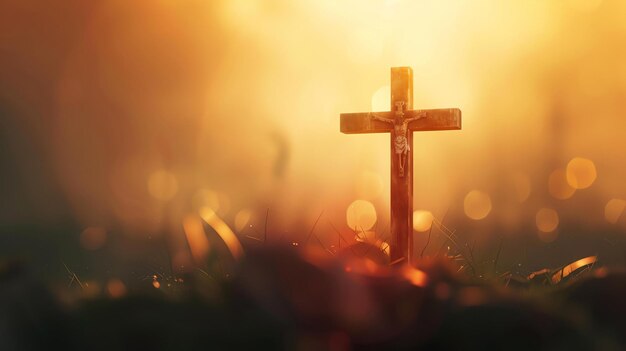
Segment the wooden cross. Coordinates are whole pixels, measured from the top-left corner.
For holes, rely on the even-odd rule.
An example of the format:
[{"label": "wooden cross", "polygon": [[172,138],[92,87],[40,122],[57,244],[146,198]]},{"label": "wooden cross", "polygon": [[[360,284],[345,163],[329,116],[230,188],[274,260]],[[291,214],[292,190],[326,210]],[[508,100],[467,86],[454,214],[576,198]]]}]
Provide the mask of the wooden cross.
[{"label": "wooden cross", "polygon": [[413,74],[411,67],[391,67],[391,112],[363,113],[344,113],[340,115],[340,132],[348,134],[375,133],[391,132],[391,229],[390,250],[391,262],[411,262],[413,245],[413,201],[413,166],[412,139],[414,131],[456,130],[461,129],[461,112],[458,108],[444,109],[412,110],[413,104]]}]

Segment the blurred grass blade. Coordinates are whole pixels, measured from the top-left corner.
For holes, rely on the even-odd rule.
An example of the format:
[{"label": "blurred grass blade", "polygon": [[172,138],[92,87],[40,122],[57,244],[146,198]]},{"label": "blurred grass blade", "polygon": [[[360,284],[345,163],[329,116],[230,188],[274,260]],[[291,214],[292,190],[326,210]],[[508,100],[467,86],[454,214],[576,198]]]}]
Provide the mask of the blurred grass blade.
[{"label": "blurred grass blade", "polygon": [[559,283],[560,281],[581,268],[594,264],[597,260],[597,256],[589,256],[578,260],[558,270],[552,274],[551,279],[553,284]]},{"label": "blurred grass blade", "polygon": [[211,209],[207,207],[202,207],[199,211],[200,216],[208,225],[212,227],[215,231],[225,243],[228,249],[231,253],[235,259],[241,258],[244,254],[242,245],[237,237],[228,225]]}]

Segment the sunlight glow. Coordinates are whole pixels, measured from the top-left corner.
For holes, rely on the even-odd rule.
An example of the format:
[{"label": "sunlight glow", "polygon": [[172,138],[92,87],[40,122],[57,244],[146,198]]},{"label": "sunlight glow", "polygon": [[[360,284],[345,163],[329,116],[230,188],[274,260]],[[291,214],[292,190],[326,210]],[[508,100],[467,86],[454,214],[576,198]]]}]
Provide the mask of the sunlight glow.
[{"label": "sunlight glow", "polygon": [[603,0],[573,0],[566,2],[567,4],[576,10],[580,11],[581,12],[592,12],[594,11],[602,4]]},{"label": "sunlight glow", "polygon": [[377,198],[382,194],[383,186],[382,178],[379,174],[369,171],[365,171],[360,174],[355,183],[356,191],[358,196],[364,199],[373,200]]},{"label": "sunlight glow", "polygon": [[223,2],[223,15],[227,21],[234,25],[244,26],[245,28],[251,27],[251,23],[255,17],[259,16],[259,10],[260,4],[258,0],[231,0]]}]

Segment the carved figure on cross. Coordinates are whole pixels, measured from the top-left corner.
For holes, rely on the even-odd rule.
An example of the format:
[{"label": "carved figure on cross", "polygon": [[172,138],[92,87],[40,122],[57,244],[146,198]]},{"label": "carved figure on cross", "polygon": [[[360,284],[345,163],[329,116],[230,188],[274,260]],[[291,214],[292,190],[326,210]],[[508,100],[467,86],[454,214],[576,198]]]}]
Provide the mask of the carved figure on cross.
[{"label": "carved figure on cross", "polygon": [[389,123],[393,125],[395,133],[394,146],[395,153],[398,157],[399,171],[399,176],[404,178],[404,168],[406,164],[406,157],[410,150],[410,146],[408,140],[408,124],[413,121],[422,118],[426,116],[426,114],[422,112],[418,116],[409,118],[404,118],[404,112],[406,105],[406,101],[395,101],[396,108],[394,118],[394,119],[385,118],[372,113],[369,114],[371,118],[385,123]]},{"label": "carved figure on cross", "polygon": [[348,134],[375,133],[390,133],[391,182],[390,253],[391,262],[411,262],[413,246],[413,171],[412,152],[413,132],[443,130],[456,130],[461,129],[461,112],[458,108],[413,110],[413,75],[411,67],[391,67],[391,96],[390,111],[371,113],[341,113],[340,132]]}]

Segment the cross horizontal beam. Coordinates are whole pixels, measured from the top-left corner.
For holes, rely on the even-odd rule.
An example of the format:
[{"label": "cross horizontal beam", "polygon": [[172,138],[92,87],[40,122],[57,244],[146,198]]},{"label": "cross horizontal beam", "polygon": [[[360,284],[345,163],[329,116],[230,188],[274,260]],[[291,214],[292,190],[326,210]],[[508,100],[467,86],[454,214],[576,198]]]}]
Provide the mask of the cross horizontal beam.
[{"label": "cross horizontal beam", "polygon": [[[423,114],[423,117],[409,123],[407,128],[412,131],[461,130],[461,111],[457,108],[451,108],[449,109],[437,109],[409,110],[404,112],[404,118],[410,118],[417,117]],[[379,117],[390,119],[394,119],[396,112],[377,112],[375,113],[344,113],[340,115],[340,131],[346,134],[379,133],[390,132],[393,128],[392,124],[373,119],[372,115]]]}]

